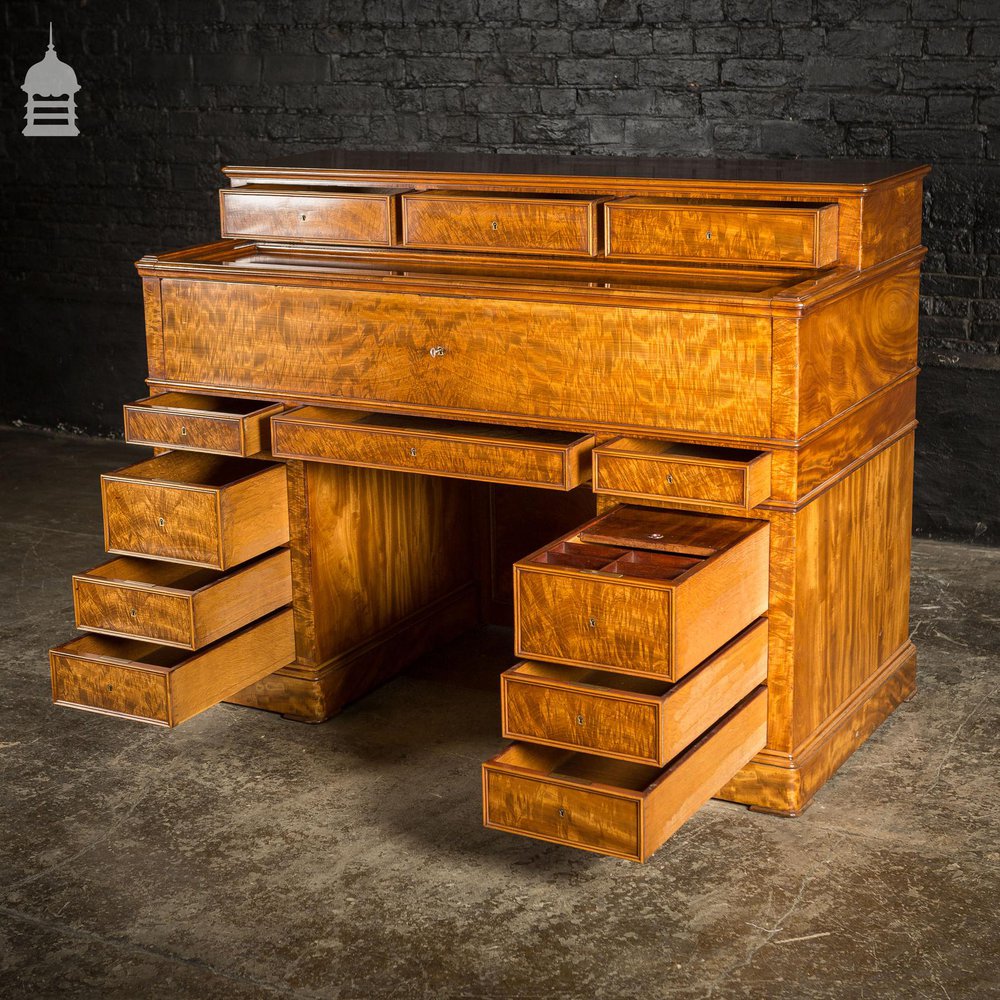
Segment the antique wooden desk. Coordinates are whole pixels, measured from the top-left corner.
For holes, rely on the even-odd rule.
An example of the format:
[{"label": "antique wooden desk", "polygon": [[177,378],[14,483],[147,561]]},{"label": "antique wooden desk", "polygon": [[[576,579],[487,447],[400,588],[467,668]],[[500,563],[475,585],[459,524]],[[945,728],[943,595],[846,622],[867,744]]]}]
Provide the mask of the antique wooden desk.
[{"label": "antique wooden desk", "polygon": [[141,260],[151,397],[125,406],[126,438],[155,447],[155,457],[102,477],[106,547],[113,559],[73,578],[79,637],[51,651],[52,694],[59,703],[172,727],[223,700],[320,722],[438,643],[481,621],[513,621],[518,664],[501,677],[503,731],[516,743],[483,766],[484,821],[491,827],[642,861],[712,795],[780,814],[798,814],[830,775],[915,688],[915,651],[908,639],[908,590],[922,167],[878,162],[685,161],[329,152],[262,167],[231,167],[221,197],[222,241]]}]

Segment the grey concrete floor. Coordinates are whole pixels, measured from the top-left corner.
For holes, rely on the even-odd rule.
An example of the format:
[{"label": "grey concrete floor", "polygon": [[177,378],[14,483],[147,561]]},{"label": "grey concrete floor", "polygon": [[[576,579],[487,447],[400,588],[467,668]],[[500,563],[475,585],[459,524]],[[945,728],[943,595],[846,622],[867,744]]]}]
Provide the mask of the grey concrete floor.
[{"label": "grey concrete floor", "polygon": [[480,821],[479,763],[500,747],[496,674],[513,660],[509,632],[489,629],[461,639],[321,727],[304,726],[251,710],[222,705],[171,733],[50,705],[46,649],[73,633],[69,574],[102,560],[98,476],[143,454],[121,444],[0,430],[0,531],[4,561],[0,597],[0,997],[141,998],[587,998],[958,998],[1000,996],[998,742],[1000,727],[1000,551],[923,541],[914,543],[913,630],[919,650],[920,691],[829,782],[805,816],[787,821],[714,801],[704,808],[644,867],[483,830]]}]

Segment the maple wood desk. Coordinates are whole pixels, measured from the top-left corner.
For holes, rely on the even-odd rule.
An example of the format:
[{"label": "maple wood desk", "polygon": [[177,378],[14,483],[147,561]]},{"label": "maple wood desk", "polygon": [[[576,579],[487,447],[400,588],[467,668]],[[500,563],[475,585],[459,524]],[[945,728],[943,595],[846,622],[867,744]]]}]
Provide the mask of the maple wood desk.
[{"label": "maple wood desk", "polygon": [[500,681],[504,734],[518,741],[483,767],[484,818],[489,826],[641,861],[711,795],[793,815],[915,686],[915,653],[907,629],[922,167],[872,162],[617,160],[328,152],[263,167],[228,167],[219,243],[141,259],[151,396],[125,407],[126,438],[158,448],[155,458],[101,477],[108,562],[73,578],[77,623],[86,634],[51,651],[53,697],[62,704],[172,726],[223,700],[322,722],[439,642],[481,621],[513,621],[518,662]]}]

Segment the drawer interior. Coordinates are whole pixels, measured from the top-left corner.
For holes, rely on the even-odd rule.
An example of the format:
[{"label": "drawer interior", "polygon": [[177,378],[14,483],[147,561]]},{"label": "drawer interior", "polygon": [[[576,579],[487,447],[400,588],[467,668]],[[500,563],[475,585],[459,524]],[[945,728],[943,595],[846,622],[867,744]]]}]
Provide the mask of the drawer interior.
[{"label": "drawer interior", "polygon": [[557,663],[545,663],[537,661],[523,661],[507,672],[512,679],[535,678],[539,680],[605,689],[626,694],[634,694],[658,697],[666,695],[675,685],[653,677],[642,677],[615,673],[600,670],[569,666]]},{"label": "drawer interior", "polygon": [[152,588],[164,588],[193,593],[226,575],[221,571],[162,561],[149,560],[126,556],[116,558],[77,575],[81,579],[106,581],[110,583],[130,585],[141,585]]},{"label": "drawer interior", "polygon": [[666,580],[674,580],[703,561],[703,557],[694,558],[665,552],[636,549],[626,549],[571,540],[556,543],[550,548],[529,558],[528,562],[587,570],[598,574]]},{"label": "drawer interior", "polygon": [[573,751],[569,751],[527,743],[518,743],[510,746],[494,759],[494,763],[529,769],[540,776],[558,778],[582,784],[598,784],[640,793],[645,792],[661,774],[661,770],[654,766],[634,763]]},{"label": "drawer interior", "polygon": [[156,673],[168,673],[196,654],[190,651],[151,643],[135,639],[105,636],[87,632],[61,647],[60,651],[76,657],[97,658],[126,664],[133,667],[147,667]]},{"label": "drawer interior", "polygon": [[255,400],[223,397],[177,392],[169,392],[136,401],[128,405],[140,407],[206,415],[214,415],[240,417],[251,415],[259,411],[277,409],[276,405]]},{"label": "drawer interior", "polygon": [[112,478],[209,488],[221,488],[265,470],[271,466],[260,462],[239,458],[180,451],[172,451],[110,474]]},{"label": "drawer interior", "polygon": [[624,438],[619,438],[600,448],[601,453],[619,455],[637,458],[658,458],[688,462],[694,464],[729,465],[741,469],[766,453],[760,451],[718,446],[703,446],[683,443]]}]

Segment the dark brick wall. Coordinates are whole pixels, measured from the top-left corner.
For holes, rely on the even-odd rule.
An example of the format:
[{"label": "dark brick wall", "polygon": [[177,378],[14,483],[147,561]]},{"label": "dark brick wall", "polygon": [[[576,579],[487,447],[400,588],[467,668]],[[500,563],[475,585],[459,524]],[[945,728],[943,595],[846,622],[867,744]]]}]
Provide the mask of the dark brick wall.
[{"label": "dark brick wall", "polygon": [[[362,0],[187,0],[37,3],[8,0],[4,8],[2,177],[4,354],[1,417],[112,434],[120,429],[119,403],[141,392],[144,369],[140,298],[131,264],[141,253],[212,239],[217,229],[215,196],[219,165],[329,145],[711,156],[853,156],[919,159],[935,164],[924,207],[929,254],[923,288],[921,421],[916,527],[927,532],[1000,542],[1000,461],[984,461],[980,448],[1000,442],[988,431],[972,453],[957,440],[969,426],[996,427],[1000,365],[1000,0]],[[58,52],[80,76],[79,139],[22,138],[23,72],[44,53],[48,19],[54,22]]]}]

